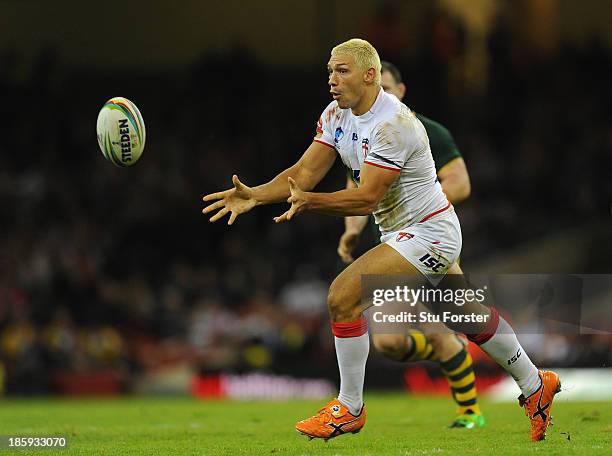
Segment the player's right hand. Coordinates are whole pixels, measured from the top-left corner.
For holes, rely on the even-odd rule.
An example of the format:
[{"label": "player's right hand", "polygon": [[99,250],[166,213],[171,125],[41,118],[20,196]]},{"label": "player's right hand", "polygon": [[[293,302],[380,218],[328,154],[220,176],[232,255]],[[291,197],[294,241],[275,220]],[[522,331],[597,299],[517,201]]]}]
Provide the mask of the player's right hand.
[{"label": "player's right hand", "polygon": [[340,257],[342,261],[348,264],[354,261],[352,254],[358,243],[360,235],[357,231],[345,231],[341,237],[338,245],[337,252]]},{"label": "player's right hand", "polygon": [[245,213],[252,209],[256,204],[256,200],[254,199],[252,189],[240,182],[237,176],[233,174],[232,181],[235,187],[224,191],[210,194],[203,197],[203,201],[207,202],[217,200],[219,200],[205,207],[202,211],[203,215],[218,209],[220,210],[210,218],[210,222],[215,222],[230,212],[228,225],[232,225],[238,215]]}]

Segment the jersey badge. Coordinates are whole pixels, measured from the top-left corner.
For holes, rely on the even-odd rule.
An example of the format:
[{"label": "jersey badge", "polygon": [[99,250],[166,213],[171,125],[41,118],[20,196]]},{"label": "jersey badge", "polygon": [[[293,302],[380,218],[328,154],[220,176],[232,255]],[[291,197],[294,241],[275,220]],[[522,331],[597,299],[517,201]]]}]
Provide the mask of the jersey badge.
[{"label": "jersey badge", "polygon": [[413,234],[405,232],[400,232],[396,237],[396,242],[400,242],[408,240],[413,238],[414,236]]},{"label": "jersey badge", "polygon": [[341,127],[337,127],[335,131],[335,138],[334,140],[337,144],[344,135],[344,133]]},{"label": "jersey badge", "polygon": [[362,149],[364,157],[367,156],[369,149],[369,140],[368,138],[364,138],[362,141]]}]

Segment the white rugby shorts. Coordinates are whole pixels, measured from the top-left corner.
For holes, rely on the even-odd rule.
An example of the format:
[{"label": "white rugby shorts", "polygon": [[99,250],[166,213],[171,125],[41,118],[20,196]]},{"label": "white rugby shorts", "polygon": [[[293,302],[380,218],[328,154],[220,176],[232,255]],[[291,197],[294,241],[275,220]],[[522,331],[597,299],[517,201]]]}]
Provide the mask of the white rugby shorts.
[{"label": "white rugby shorts", "polygon": [[385,235],[381,237],[381,243],[385,243],[393,248],[420,271],[432,285],[437,286],[443,278],[452,264],[459,258],[462,245],[462,235],[459,220],[452,206],[447,210],[427,220]]}]

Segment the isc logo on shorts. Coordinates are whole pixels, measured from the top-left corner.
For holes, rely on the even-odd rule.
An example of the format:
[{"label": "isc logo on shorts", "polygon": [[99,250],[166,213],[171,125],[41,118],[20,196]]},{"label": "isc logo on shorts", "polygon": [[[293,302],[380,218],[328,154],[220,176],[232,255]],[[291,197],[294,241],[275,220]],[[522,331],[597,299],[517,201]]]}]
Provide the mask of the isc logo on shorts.
[{"label": "isc logo on shorts", "polygon": [[441,267],[446,268],[447,266],[442,262],[436,259],[427,253],[418,260],[433,271],[437,273]]}]

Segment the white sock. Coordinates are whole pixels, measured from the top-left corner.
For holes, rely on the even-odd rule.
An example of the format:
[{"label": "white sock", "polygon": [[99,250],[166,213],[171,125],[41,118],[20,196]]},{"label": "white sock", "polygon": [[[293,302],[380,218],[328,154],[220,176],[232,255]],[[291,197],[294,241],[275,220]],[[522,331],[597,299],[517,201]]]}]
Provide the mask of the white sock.
[{"label": "white sock", "polygon": [[520,344],[511,326],[500,316],[498,328],[493,336],[486,342],[479,346],[514,378],[525,397],[527,397],[534,393],[540,386],[541,381],[538,374],[538,370]]},{"label": "white sock", "polygon": [[348,337],[344,338],[334,337],[341,382],[340,383],[340,392],[337,399],[354,415],[359,415],[363,404],[363,389],[366,363],[369,352],[370,345],[368,331],[364,334],[357,337]]}]

